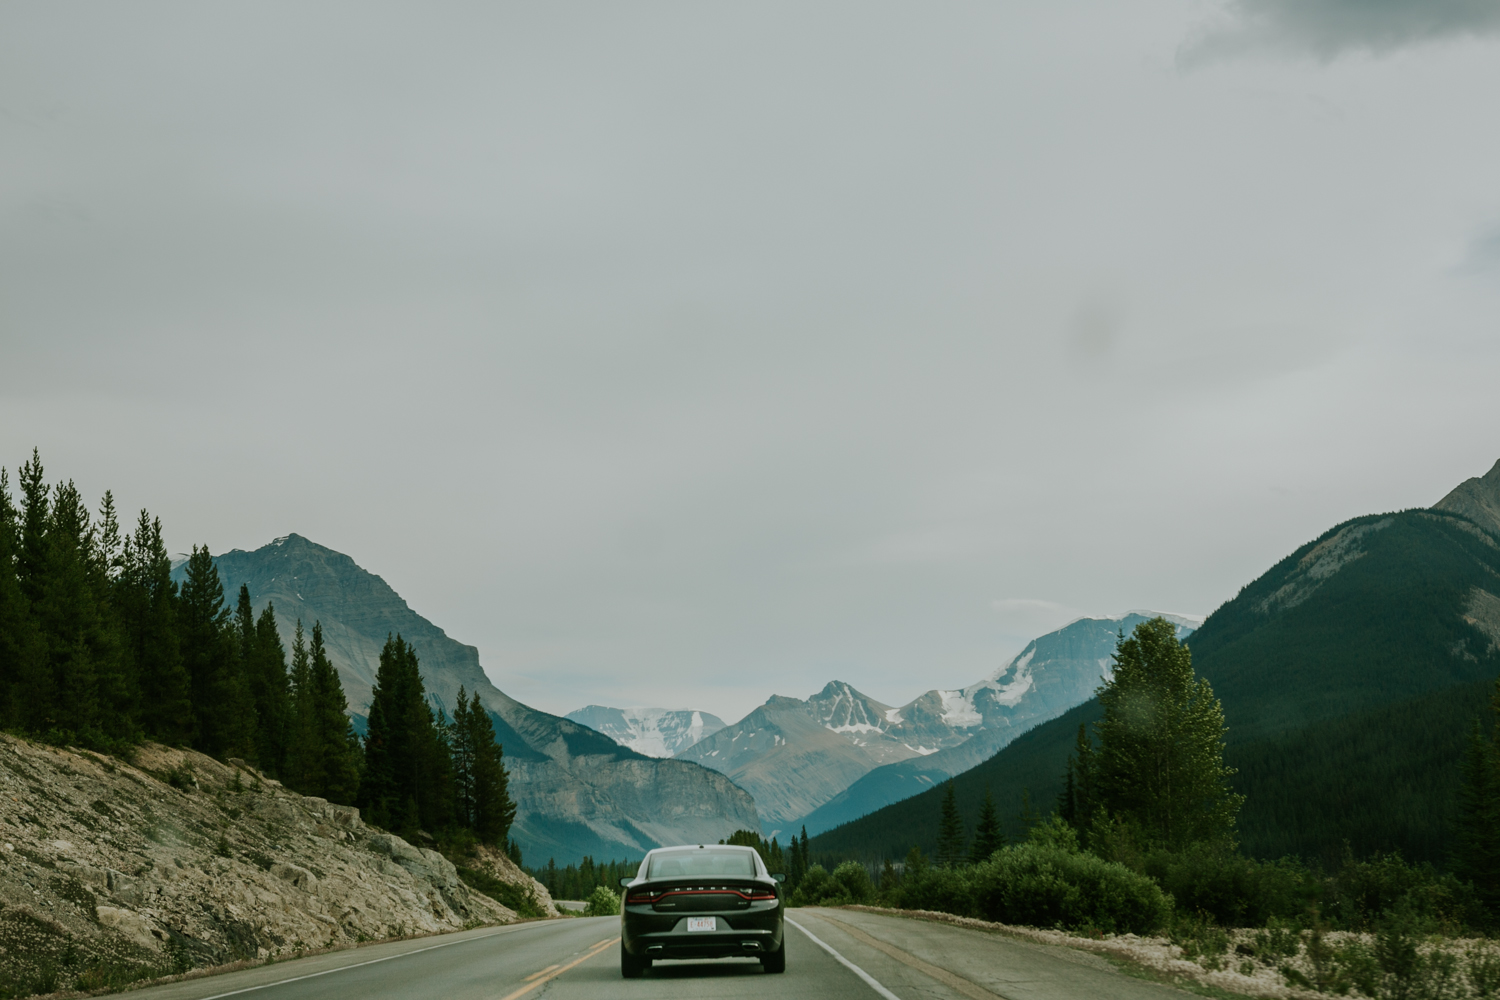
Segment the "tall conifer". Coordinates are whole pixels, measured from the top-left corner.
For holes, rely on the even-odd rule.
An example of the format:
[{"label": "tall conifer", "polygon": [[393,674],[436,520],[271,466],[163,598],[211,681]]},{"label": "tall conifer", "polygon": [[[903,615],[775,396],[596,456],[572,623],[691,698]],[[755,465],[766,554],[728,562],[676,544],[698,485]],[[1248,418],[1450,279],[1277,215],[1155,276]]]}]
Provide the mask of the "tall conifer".
[{"label": "tall conifer", "polygon": [[373,690],[365,748],[365,767],[359,788],[358,803],[372,822],[404,834],[445,829],[452,816],[452,762],[446,736],[428,705],[415,651],[399,635],[388,639],[381,653],[376,685]]},{"label": "tall conifer", "polygon": [[1491,702],[1492,735],[1487,739],[1477,720],[1469,736],[1465,755],[1461,765],[1461,782],[1458,798],[1458,812],[1455,828],[1453,860],[1454,873],[1461,879],[1472,883],[1481,900],[1494,912],[1500,913],[1500,681]]},{"label": "tall conifer", "polygon": [[1197,842],[1234,840],[1236,818],[1244,797],[1230,791],[1229,780],[1234,772],[1223,761],[1225,724],[1221,705],[1206,680],[1195,676],[1189,650],[1177,641],[1175,625],[1159,617],[1137,625],[1130,638],[1121,637],[1116,649],[1114,675],[1097,692],[1105,714],[1097,725],[1100,747],[1075,759],[1074,768],[1088,785],[1095,809],[1102,809],[1137,832],[1145,841],[1176,850]]},{"label": "tall conifer", "polygon": [[0,719],[6,727],[25,725],[28,716],[25,703],[26,692],[41,686],[41,678],[46,669],[45,643],[31,613],[30,602],[22,588],[18,573],[21,535],[19,513],[12,503],[6,471],[0,467]]},{"label": "tall conifer", "polygon": [[239,756],[257,759],[254,743],[254,707],[242,670],[237,643],[219,575],[207,547],[193,546],[181,595],[181,649],[190,680],[195,724],[195,748],[216,757]]},{"label": "tall conifer", "polygon": [[123,648],[136,704],[135,722],[146,737],[171,745],[187,745],[192,741],[194,725],[189,678],[182,658],[177,629],[177,588],[171,577],[171,563],[162,537],[161,522],[141,509],[135,531],[125,539],[120,551],[120,572],[112,588]]},{"label": "tall conifer", "polygon": [[967,839],[965,828],[957,807],[954,783],[951,778],[946,782],[944,795],[940,806],[939,827],[937,845],[937,862],[945,866],[951,866],[963,860],[965,843]]},{"label": "tall conifer", "polygon": [[971,860],[976,863],[987,860],[994,852],[1004,846],[1005,839],[1000,827],[991,791],[987,786],[975,829],[974,841],[971,850]]},{"label": "tall conifer", "polygon": [[319,790],[316,794],[341,804],[352,804],[358,795],[362,760],[361,745],[347,712],[347,702],[337,671],[327,654],[320,621],[314,623],[309,668],[315,746],[318,762],[315,769]]}]

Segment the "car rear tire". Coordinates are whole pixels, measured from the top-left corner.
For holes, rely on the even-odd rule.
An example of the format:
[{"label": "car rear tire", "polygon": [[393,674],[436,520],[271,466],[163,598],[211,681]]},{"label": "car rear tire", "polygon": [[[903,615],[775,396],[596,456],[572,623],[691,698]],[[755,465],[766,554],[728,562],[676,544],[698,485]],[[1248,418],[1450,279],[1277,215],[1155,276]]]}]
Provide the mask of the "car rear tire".
[{"label": "car rear tire", "polygon": [[621,959],[621,973],[623,978],[629,979],[640,978],[651,965],[651,958],[638,958],[631,955],[622,946]]},{"label": "car rear tire", "polygon": [[775,952],[762,955],[760,961],[766,973],[783,973],[786,968],[785,944]]}]

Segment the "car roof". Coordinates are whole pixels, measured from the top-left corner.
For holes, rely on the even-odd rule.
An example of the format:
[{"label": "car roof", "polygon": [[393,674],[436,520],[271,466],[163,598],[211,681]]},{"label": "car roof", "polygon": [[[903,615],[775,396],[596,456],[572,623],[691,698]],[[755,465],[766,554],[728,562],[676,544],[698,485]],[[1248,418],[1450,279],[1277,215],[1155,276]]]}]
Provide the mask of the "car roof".
[{"label": "car roof", "polygon": [[687,851],[712,848],[716,850],[737,850],[754,852],[755,849],[744,845],[680,845],[653,849],[647,853],[652,854],[677,851]]}]

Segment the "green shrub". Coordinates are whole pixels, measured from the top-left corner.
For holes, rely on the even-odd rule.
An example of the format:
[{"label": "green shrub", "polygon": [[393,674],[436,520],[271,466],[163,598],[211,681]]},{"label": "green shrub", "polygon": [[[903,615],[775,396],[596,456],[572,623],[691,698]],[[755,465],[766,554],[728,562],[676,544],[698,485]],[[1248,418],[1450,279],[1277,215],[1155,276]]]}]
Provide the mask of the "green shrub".
[{"label": "green shrub", "polygon": [[618,895],[606,886],[600,885],[595,888],[587,900],[583,916],[615,916],[620,914],[620,899]]},{"label": "green shrub", "polygon": [[814,864],[804,874],[791,900],[791,905],[798,906],[842,905],[851,901],[847,889],[828,872],[822,865]]},{"label": "green shrub", "polygon": [[869,903],[875,895],[873,884],[866,869],[860,862],[846,861],[838,866],[832,874],[832,881],[840,887],[851,903]]},{"label": "green shrub", "polygon": [[1163,926],[1172,912],[1171,901],[1151,879],[1118,864],[1060,846],[1054,841],[1005,847],[980,864],[908,872],[892,899],[899,906],[916,909],[931,909],[1006,923],[1085,930],[1144,933]]}]

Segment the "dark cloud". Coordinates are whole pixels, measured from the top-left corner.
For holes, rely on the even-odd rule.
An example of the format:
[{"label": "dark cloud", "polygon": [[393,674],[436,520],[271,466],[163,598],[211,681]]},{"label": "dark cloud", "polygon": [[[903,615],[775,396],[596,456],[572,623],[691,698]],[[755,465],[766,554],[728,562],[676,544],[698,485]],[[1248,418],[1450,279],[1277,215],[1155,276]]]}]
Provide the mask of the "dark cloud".
[{"label": "dark cloud", "polygon": [[1235,0],[1227,8],[1225,21],[1207,28],[1181,51],[1184,63],[1197,63],[1256,49],[1292,50],[1327,60],[1347,51],[1384,53],[1415,44],[1500,33],[1500,0]]}]

